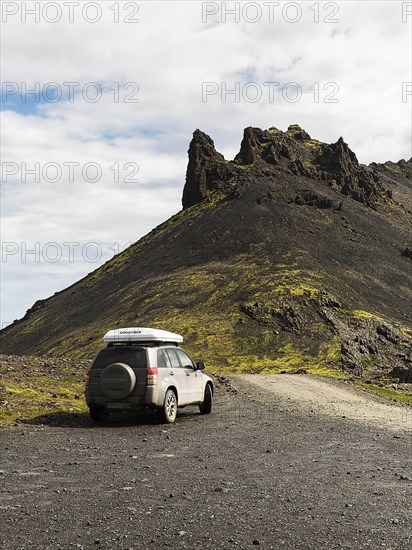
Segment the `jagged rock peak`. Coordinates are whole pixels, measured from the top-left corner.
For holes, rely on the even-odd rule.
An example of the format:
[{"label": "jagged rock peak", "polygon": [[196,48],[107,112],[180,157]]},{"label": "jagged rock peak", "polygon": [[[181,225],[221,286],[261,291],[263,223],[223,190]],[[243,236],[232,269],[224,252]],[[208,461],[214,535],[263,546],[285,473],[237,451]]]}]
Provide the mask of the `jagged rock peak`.
[{"label": "jagged rock peak", "polygon": [[328,144],[311,138],[309,134],[297,124],[292,124],[285,133],[274,127],[264,130],[254,127],[247,127],[244,131],[239,153],[235,157],[233,161],[228,161],[216,151],[212,138],[199,130],[195,131],[189,147],[189,159],[182,201],[184,209],[203,200],[217,189],[233,188],[233,183],[245,177],[246,173],[251,177],[259,177],[258,173],[264,171],[277,173],[282,172],[314,180],[321,180],[338,192],[348,196],[368,206],[374,207],[380,202],[388,199],[382,186],[377,172],[360,165],[355,154],[341,136],[336,143]]},{"label": "jagged rock peak", "polygon": [[193,134],[193,138],[190,144],[189,149],[189,156],[195,154],[195,155],[199,153],[203,155],[208,155],[212,156],[216,155],[223,159],[222,155],[216,151],[213,140],[205,133],[198,129],[196,129]]},{"label": "jagged rock peak", "polygon": [[224,185],[233,172],[231,165],[224,159],[223,155],[216,151],[213,140],[205,133],[197,129],[194,133],[189,147],[188,154],[189,160],[186,175],[186,182],[184,187],[182,200],[183,208],[191,206],[202,200],[209,194],[220,186]]},{"label": "jagged rock peak", "polygon": [[297,124],[294,124],[289,126],[287,132],[285,132],[295,139],[302,142],[309,141],[311,138],[309,134]]},{"label": "jagged rock peak", "polygon": [[245,129],[239,153],[235,157],[234,162],[243,165],[249,165],[261,160],[267,163],[279,166],[283,164],[282,159],[288,162],[301,158],[304,151],[301,146],[307,142],[311,142],[311,138],[309,134],[298,125],[294,124],[289,126],[288,130],[284,132],[274,127],[264,130],[257,128],[249,127]]},{"label": "jagged rock peak", "polygon": [[240,164],[245,165],[253,164],[257,160],[260,155],[260,150],[259,146],[263,141],[264,132],[260,128],[246,127],[244,131],[239,153],[235,157],[234,161]]}]

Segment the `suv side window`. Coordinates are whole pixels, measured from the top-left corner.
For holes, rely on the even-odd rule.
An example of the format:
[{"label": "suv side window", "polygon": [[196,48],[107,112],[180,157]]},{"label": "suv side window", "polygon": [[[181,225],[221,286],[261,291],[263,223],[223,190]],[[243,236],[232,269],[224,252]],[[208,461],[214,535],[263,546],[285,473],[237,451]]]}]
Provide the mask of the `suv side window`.
[{"label": "suv side window", "polygon": [[180,360],[181,366],[184,367],[190,367],[194,368],[194,366],[193,362],[187,354],[181,349],[177,349],[175,350]]},{"label": "suv side window", "polygon": [[169,358],[171,365],[172,368],[179,368],[180,366],[180,364],[178,358],[176,354],[176,350],[171,348],[166,350],[165,351]]},{"label": "suv side window", "polygon": [[157,367],[160,368],[166,368],[170,367],[170,361],[165,349],[158,349],[157,352]]}]

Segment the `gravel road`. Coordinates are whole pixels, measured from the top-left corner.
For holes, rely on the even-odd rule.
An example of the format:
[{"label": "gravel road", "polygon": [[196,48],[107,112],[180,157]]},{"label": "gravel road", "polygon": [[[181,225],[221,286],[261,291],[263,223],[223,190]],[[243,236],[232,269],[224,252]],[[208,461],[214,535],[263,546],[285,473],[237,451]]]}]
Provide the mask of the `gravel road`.
[{"label": "gravel road", "polygon": [[347,418],[362,425],[412,433],[412,407],[395,404],[386,399],[378,397],[347,382],[340,380],[326,379],[322,380],[315,376],[305,375],[283,375],[244,375],[231,377],[238,385],[243,384],[245,391],[250,384],[264,389],[272,395],[266,394],[265,400],[281,402],[290,409],[298,410],[303,414],[314,414],[336,418]]},{"label": "gravel road", "polygon": [[[318,407],[291,398],[292,392],[279,394],[276,382],[235,376],[218,380],[214,412],[202,417],[194,407],[182,410],[175,425],[160,425],[152,414],[96,426],[84,415],[55,416],[33,425],[24,424],[1,428],[1,549],[146,549],[177,548],[198,549],[241,548],[334,549],[410,549],[412,545],[411,524],[411,439],[401,415],[399,423],[354,422],[347,414],[323,414],[335,401],[337,384],[331,383]],[[284,378],[285,385],[304,384],[301,374]],[[373,398],[365,398],[371,411],[379,403]]]}]

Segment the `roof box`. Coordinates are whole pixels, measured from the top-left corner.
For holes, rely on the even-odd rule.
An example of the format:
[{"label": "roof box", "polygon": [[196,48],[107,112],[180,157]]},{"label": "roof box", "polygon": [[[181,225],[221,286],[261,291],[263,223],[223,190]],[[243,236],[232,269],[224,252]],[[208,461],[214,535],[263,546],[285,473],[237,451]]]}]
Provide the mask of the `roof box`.
[{"label": "roof box", "polygon": [[181,335],[158,329],[134,327],[130,327],[128,328],[120,328],[111,330],[106,333],[103,338],[106,343],[111,343],[156,342],[165,342],[177,344],[183,342],[183,338]]}]

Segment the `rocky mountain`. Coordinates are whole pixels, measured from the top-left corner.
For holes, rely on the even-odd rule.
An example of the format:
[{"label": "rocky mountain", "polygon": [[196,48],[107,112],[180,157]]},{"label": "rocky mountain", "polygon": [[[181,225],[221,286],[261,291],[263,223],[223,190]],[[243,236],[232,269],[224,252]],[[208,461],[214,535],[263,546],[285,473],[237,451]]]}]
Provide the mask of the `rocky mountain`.
[{"label": "rocky mountain", "polygon": [[191,141],[182,210],[100,268],[68,288],[45,300],[38,300],[25,316],[0,332],[2,353],[65,355],[83,359],[91,356],[102,344],[102,334],[110,328],[121,326],[154,326],[183,334],[188,351],[198,358],[203,357],[216,372],[274,372],[305,369],[311,372],[330,373],[343,372],[370,379],[412,382],[412,247],[411,160],[363,166],[342,138],[333,144],[321,143],[295,124],[286,130],[245,128],[239,153],[229,162],[215,148],[211,138],[197,129]]},{"label": "rocky mountain", "polygon": [[369,167],[376,171],[385,183],[393,198],[397,203],[403,205],[410,213],[412,210],[412,157],[407,161],[402,159],[395,163],[390,161],[383,164],[373,163]]}]

